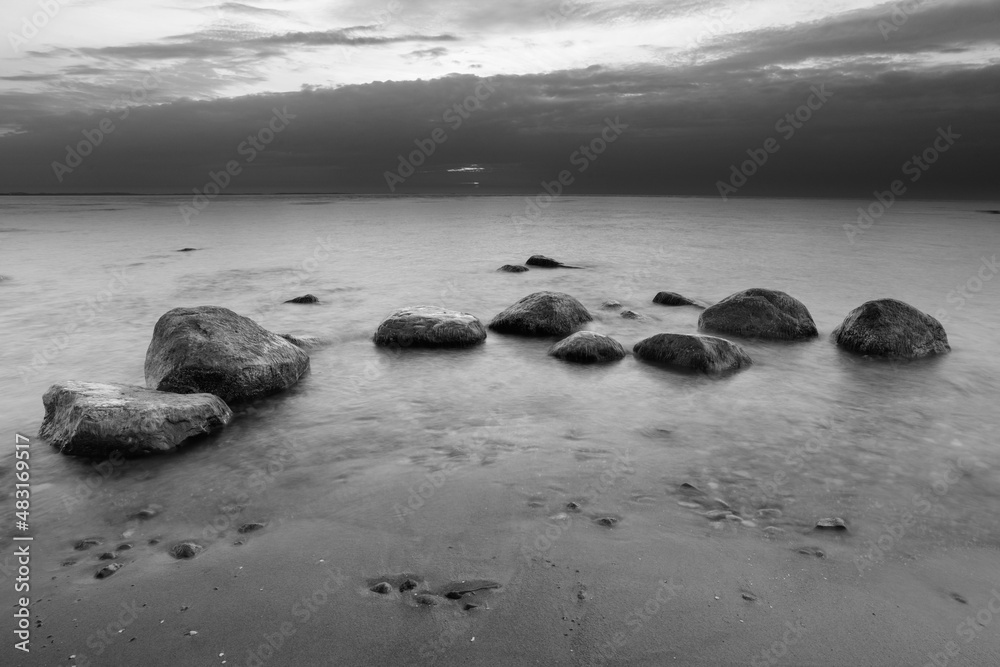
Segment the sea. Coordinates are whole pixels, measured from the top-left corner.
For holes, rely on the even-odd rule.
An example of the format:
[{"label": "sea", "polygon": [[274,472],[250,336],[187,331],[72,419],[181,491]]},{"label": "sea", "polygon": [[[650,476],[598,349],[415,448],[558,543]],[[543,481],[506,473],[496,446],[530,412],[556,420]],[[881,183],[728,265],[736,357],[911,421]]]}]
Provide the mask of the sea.
[{"label": "sea", "polygon": [[[996,201],[900,201],[859,226],[859,209],[879,211],[866,200],[622,197],[272,196],[220,197],[187,221],[178,210],[190,200],[177,196],[5,197],[0,202],[0,440],[0,470],[9,482],[15,463],[15,439],[30,443],[30,530],[35,536],[36,568],[56,570],[74,542],[89,535],[198,540],[208,548],[238,539],[237,526],[252,519],[272,530],[305,522],[335,531],[343,523],[369,528],[385,540],[448,539],[470,522],[486,527],[517,550],[544,550],[545,533],[531,507],[572,500],[626,528],[635,516],[660,530],[734,530],[764,540],[809,530],[821,519],[842,518],[862,563],[958,546],[995,548],[1000,542],[1000,276],[1000,218],[981,211],[1000,207]],[[86,460],[63,455],[38,437],[46,388],[66,380],[144,384],[143,362],[155,323],[170,308],[222,305],[275,332],[317,337],[309,372],[289,391],[235,409],[228,428],[167,454],[131,460]],[[554,340],[490,333],[484,344],[464,350],[386,350],[371,343],[377,324],[396,308],[427,304],[471,313],[485,322],[522,297],[540,290],[564,291],[581,301],[594,316],[586,328],[610,335],[626,347],[659,332],[697,333],[699,308],[655,305],[653,295],[666,289],[709,304],[751,286],[781,290],[804,302],[819,328],[819,338],[797,343],[737,339],[755,362],[742,372],[720,376],[676,372],[632,357],[604,365],[570,364],[546,355]],[[836,348],[829,334],[854,307],[884,296],[896,298],[938,318],[947,331],[952,353],[916,361],[890,362],[853,355]],[[713,521],[685,495],[685,482],[732,508],[742,520]],[[523,262],[540,253],[579,268],[503,273],[497,267]],[[12,483],[3,483],[4,555],[17,534]],[[611,299],[641,316],[633,321],[601,306]],[[318,296],[318,304],[283,303],[306,293]]]}]

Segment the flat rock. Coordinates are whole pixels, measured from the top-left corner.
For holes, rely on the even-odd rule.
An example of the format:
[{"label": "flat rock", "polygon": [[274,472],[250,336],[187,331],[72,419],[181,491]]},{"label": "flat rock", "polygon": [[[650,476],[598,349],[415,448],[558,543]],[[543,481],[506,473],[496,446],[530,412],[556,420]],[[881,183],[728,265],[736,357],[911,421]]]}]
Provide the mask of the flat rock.
[{"label": "flat rock", "polygon": [[714,373],[735,370],[749,366],[753,363],[750,357],[740,346],[727,340],[712,336],[685,334],[661,333],[638,342],[633,349],[635,355],[644,360],[705,372]]},{"label": "flat rock", "polygon": [[528,295],[495,316],[489,324],[489,328],[502,333],[541,336],[566,336],[593,318],[587,309],[575,298],[567,294],[558,292],[543,291]]},{"label": "flat rock", "polygon": [[223,428],[232,419],[232,411],[221,398],[208,393],[188,394],[184,395],[129,385],[69,381],[51,386],[43,396],[45,415],[39,432],[40,436],[65,454],[92,457],[105,457],[115,451],[130,456],[173,450],[189,438],[208,434]]},{"label": "flat rock", "polygon": [[700,304],[688,298],[674,292],[662,291],[654,295],[653,302],[655,303],[668,306],[692,306],[705,307]]},{"label": "flat rock", "polygon": [[528,267],[519,265],[511,265],[507,264],[500,267],[497,271],[500,272],[519,273],[529,271]]},{"label": "flat rock", "polygon": [[225,308],[214,306],[201,306],[190,308],[176,308],[163,315],[156,324],[145,361],[145,379],[148,387],[182,394],[199,393],[213,393],[228,403],[249,401],[284,390],[294,385],[309,368],[309,356],[287,340],[262,328],[254,321]]},{"label": "flat rock", "polygon": [[819,530],[847,531],[846,521],[838,517],[836,518],[823,518],[817,521],[815,528]]},{"label": "flat rock", "polygon": [[548,350],[549,354],[563,360],[575,362],[601,362],[619,360],[627,355],[625,348],[617,341],[610,337],[602,334],[590,331],[579,331],[556,343]]},{"label": "flat rock", "polygon": [[311,294],[307,294],[302,296],[296,297],[285,301],[285,303],[306,304],[314,304],[319,303],[319,299],[315,296]]},{"label": "flat rock", "polygon": [[784,340],[806,339],[818,336],[817,328],[808,310],[802,303],[783,292],[760,288],[753,288],[730,295],[718,303],[707,308],[699,317],[698,325],[700,329],[736,335],[749,338]]},{"label": "flat rock", "polygon": [[437,348],[452,347],[466,347],[482,343],[487,337],[486,330],[478,318],[468,313],[449,310],[433,306],[417,306],[397,310],[388,316],[378,327],[373,337],[374,344],[382,346],[419,347]]},{"label": "flat rock", "polygon": [[832,337],[838,346],[853,353],[890,358],[911,359],[946,353],[951,350],[945,330],[938,320],[901,301],[886,298],[867,302],[850,312],[841,325],[832,332]]}]

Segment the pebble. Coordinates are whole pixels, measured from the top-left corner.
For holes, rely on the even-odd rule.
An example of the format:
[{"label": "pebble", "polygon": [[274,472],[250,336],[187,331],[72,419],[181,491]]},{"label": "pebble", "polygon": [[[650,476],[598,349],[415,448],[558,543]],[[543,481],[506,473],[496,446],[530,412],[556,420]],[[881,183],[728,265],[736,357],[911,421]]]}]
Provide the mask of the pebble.
[{"label": "pebble", "polygon": [[129,543],[124,543],[122,544],[121,544],[116,547],[116,551],[120,551],[129,550],[133,548],[133,545]]},{"label": "pebble", "polygon": [[566,504],[566,509],[570,511],[578,511],[581,509],[581,505],[574,501],[572,501]]},{"label": "pebble", "polygon": [[401,583],[399,588],[400,592],[404,592],[418,588],[418,583],[412,579],[407,579]]},{"label": "pebble", "polygon": [[602,526],[610,528],[614,527],[618,524],[620,520],[615,517],[608,516],[606,517],[601,517],[594,519],[594,522]]},{"label": "pebble", "polygon": [[387,594],[392,591],[392,587],[389,583],[385,582],[381,582],[376,584],[370,588],[371,591],[380,594]]},{"label": "pebble", "polygon": [[106,578],[112,576],[116,572],[123,567],[123,564],[115,562],[116,563],[111,563],[97,571],[95,578],[101,579]]},{"label": "pebble", "polygon": [[438,598],[432,595],[426,594],[420,594],[414,597],[417,604],[428,606],[435,606],[439,604]]}]

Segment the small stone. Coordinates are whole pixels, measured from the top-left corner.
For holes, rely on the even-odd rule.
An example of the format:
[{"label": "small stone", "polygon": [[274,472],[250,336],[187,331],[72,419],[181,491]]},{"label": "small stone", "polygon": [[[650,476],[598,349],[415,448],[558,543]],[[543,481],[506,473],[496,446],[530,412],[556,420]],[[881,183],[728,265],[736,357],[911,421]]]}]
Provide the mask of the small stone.
[{"label": "small stone", "polygon": [[414,599],[417,604],[427,606],[435,606],[439,604],[439,601],[437,597],[432,595],[426,594],[417,594]]},{"label": "small stone", "polygon": [[153,518],[158,514],[158,510],[151,508],[145,508],[134,513],[130,518],[135,519],[143,520],[147,520]]},{"label": "small stone", "polygon": [[507,264],[500,267],[497,271],[502,272],[516,273],[525,272],[529,270],[527,267],[518,265],[511,265]]},{"label": "small stone", "polygon": [[381,582],[376,584],[370,588],[371,591],[380,594],[389,594],[392,590],[392,586],[387,582]]},{"label": "small stone", "polygon": [[187,632],[184,634],[187,636],[193,636],[198,634],[198,632],[194,630],[191,630]]},{"label": "small stone", "polygon": [[123,567],[123,564],[115,562],[107,565],[96,572],[95,578],[102,579],[112,576],[116,572]]},{"label": "small stone", "polygon": [[177,252],[187,252],[196,251],[197,249],[198,248],[188,247],[187,247],[177,250]]},{"label": "small stone", "polygon": [[73,565],[78,561],[75,559],[68,559],[61,562],[61,566],[64,567],[68,567]]},{"label": "small stone", "polygon": [[581,510],[581,505],[575,501],[571,501],[566,504],[566,510],[577,512]]},{"label": "small stone", "polygon": [[157,538],[153,538],[148,541],[149,546],[150,545],[155,545],[159,543],[161,539]]},{"label": "small stone", "polygon": [[847,526],[844,520],[838,517],[839,518],[824,518],[819,520],[816,525],[816,529],[821,530],[847,531]]},{"label": "small stone", "polygon": [[614,527],[619,523],[620,519],[610,516],[603,517],[595,518],[594,522],[602,526],[610,528]]},{"label": "small stone", "polygon": [[742,592],[741,597],[745,600],[749,602],[755,602],[758,600],[757,596],[751,593],[747,592]]},{"label": "small stone", "polygon": [[825,552],[821,549],[817,547],[813,546],[805,546],[797,549],[798,553],[819,558],[826,558]]},{"label": "small stone", "polygon": [[256,531],[264,528],[265,524],[257,522],[250,522],[242,525],[238,528],[238,532],[242,534]]},{"label": "small stone", "polygon": [[412,579],[407,579],[401,583],[399,588],[400,592],[404,592],[418,588],[418,583]]},{"label": "small stone", "polygon": [[463,606],[463,610],[468,611],[474,610],[479,608],[479,605],[471,603],[468,603]]},{"label": "small stone", "polygon": [[112,552],[104,552],[99,555],[97,559],[104,560],[113,560],[116,556],[116,554]]},{"label": "small stone", "polygon": [[631,310],[625,310],[620,313],[620,317],[631,320],[636,320],[643,319],[641,315]]},{"label": "small stone", "polygon": [[681,491],[685,493],[692,494],[703,494],[704,492],[693,484],[687,482],[683,482],[680,486]]},{"label": "small stone", "polygon": [[122,544],[121,544],[116,547],[116,551],[122,551],[129,550],[133,548],[133,545],[130,543],[124,543]]},{"label": "small stone", "polygon": [[959,594],[954,592],[950,593],[950,595],[953,599],[963,604],[968,604],[968,602],[966,598]]},{"label": "small stone", "polygon": [[86,550],[94,546],[99,545],[104,541],[100,538],[86,538],[79,541],[74,544],[74,550]]},{"label": "small stone", "polygon": [[174,546],[170,550],[170,555],[177,559],[189,559],[193,558],[203,551],[205,547],[193,542],[184,542]]},{"label": "small stone", "polygon": [[311,294],[307,294],[302,296],[287,300],[285,303],[308,304],[314,304],[319,302],[319,299],[315,296]]}]

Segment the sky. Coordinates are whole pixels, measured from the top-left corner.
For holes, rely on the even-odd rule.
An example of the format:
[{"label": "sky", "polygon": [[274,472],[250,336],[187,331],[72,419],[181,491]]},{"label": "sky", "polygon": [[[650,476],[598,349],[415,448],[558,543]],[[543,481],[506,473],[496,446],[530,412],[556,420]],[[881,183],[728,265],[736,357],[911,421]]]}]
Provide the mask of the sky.
[{"label": "sky", "polygon": [[597,2],[561,0],[275,0],[219,3],[212,0],[5,0],[0,27],[0,192],[115,192],[164,193],[339,192],[383,194],[486,194],[541,193],[741,196],[870,197],[900,180],[911,197],[996,198],[1000,125],[1000,0],[903,0],[886,4],[861,0],[612,0]]}]

